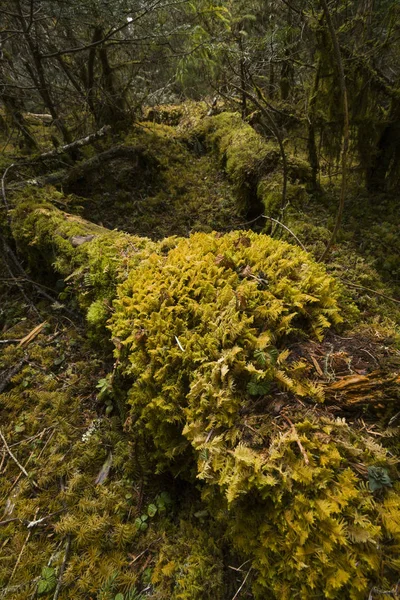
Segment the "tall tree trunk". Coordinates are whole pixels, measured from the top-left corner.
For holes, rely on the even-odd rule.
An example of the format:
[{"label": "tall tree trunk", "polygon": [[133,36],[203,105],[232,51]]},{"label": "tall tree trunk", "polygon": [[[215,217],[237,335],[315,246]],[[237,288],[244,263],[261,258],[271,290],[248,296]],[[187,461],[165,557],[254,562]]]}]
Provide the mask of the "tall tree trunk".
[{"label": "tall tree trunk", "polygon": [[336,237],[341,225],[347,186],[347,166],[350,128],[349,125],[349,117],[348,98],[346,81],[339,41],[336,33],[328,5],[327,0],[320,0],[320,1],[331,38],[339,79],[343,111],[343,131],[342,140],[341,163],[342,170],[341,179],[341,184],[339,204],[334,227],[328,244],[319,260],[324,260],[327,256],[336,239]]},{"label": "tall tree trunk", "polygon": [[[0,98],[4,106],[6,114],[10,120],[22,137],[24,149],[28,152],[36,151],[38,147],[37,143],[30,129],[23,116],[23,101],[16,95],[18,94],[11,92],[13,88],[9,87],[10,79],[7,75],[5,64],[6,59],[0,51],[0,90],[1,88]],[[13,70],[13,64],[10,58],[7,58],[8,69]]]},{"label": "tall tree trunk", "polygon": [[[103,113],[101,119],[101,124],[103,124],[120,127],[125,121],[127,116],[125,110],[125,101],[121,93],[116,88],[116,84],[113,70],[109,62],[107,48],[103,45],[99,45],[98,54],[102,70],[102,81],[105,100]],[[103,32],[101,32],[101,37],[103,37]]]},{"label": "tall tree trunk", "polygon": [[396,172],[399,167],[400,161],[400,100],[397,98],[393,98],[389,115],[389,121],[381,133],[377,146],[375,155],[370,166],[367,170],[366,181],[368,191],[373,192],[378,192],[387,191],[390,185],[390,175]]},{"label": "tall tree trunk", "polygon": [[319,58],[318,60],[313,85],[309,100],[308,123],[307,143],[308,157],[312,172],[312,183],[314,191],[318,189],[319,187],[317,179],[319,170],[319,160],[316,141],[316,104],[319,86],[321,70],[321,62]]}]

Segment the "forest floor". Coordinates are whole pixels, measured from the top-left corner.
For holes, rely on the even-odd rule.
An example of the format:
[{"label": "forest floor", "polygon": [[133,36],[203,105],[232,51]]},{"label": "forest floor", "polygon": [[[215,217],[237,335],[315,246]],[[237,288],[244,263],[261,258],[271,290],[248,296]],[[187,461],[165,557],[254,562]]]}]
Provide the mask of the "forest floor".
[{"label": "forest floor", "polygon": [[[57,295],[64,288],[61,279],[35,279],[23,255],[18,258],[24,270],[16,276],[4,255],[0,262],[0,597],[18,600],[37,597],[118,600],[217,598],[223,600],[234,597],[248,575],[240,597],[254,598],[251,586],[253,572],[243,565],[247,556],[227,543],[223,526],[211,517],[200,496],[200,487],[167,473],[149,477],[136,446],[107,393],[107,377],[115,367],[111,342],[99,344],[76,305],[69,305]],[[201,232],[257,229],[271,234],[271,224],[248,208],[253,194],[246,182],[229,175],[226,159],[199,127],[200,118],[171,111],[153,115],[153,120],[135,124],[126,137],[98,142],[85,150],[81,164],[68,167],[58,164],[54,187],[47,184],[40,188],[43,197],[62,209],[100,225],[155,240]],[[385,196],[371,199],[353,183],[343,220],[343,227],[325,268],[336,278],[342,291],[344,323],[327,334],[323,341],[305,340],[291,345],[293,361],[303,359],[308,375],[325,388],[326,400],[314,413],[332,419],[343,418],[359,433],[387,450],[393,469],[398,461],[400,344],[400,219],[397,200]],[[320,195],[304,193],[305,183],[294,178],[291,184],[301,189],[284,215],[289,232],[274,226],[274,236],[293,243],[293,232],[316,259],[326,243],[335,213],[336,182],[322,186]],[[10,207],[25,191],[20,182],[27,178],[47,179],[48,166],[27,164],[10,170],[3,182]],[[10,145],[1,156],[2,172],[19,157]],[[282,395],[268,411],[278,415],[287,398]],[[268,175],[271,187],[279,184],[279,166]],[[362,461],[353,468],[363,477],[368,477]],[[7,233],[5,212],[2,206],[2,225]],[[191,559],[198,561],[191,570]],[[372,598],[385,597],[378,592]]]}]

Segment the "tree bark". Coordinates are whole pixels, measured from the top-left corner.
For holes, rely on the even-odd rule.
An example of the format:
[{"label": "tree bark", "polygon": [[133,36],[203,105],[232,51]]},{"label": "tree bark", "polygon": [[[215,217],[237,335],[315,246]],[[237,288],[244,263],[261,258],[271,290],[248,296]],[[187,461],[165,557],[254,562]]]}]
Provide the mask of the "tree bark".
[{"label": "tree bark", "polygon": [[392,99],[389,117],[389,122],[382,131],[377,146],[375,155],[370,166],[367,170],[366,181],[368,191],[372,193],[377,192],[386,192],[390,187],[390,176],[398,170],[400,161],[400,99]]}]

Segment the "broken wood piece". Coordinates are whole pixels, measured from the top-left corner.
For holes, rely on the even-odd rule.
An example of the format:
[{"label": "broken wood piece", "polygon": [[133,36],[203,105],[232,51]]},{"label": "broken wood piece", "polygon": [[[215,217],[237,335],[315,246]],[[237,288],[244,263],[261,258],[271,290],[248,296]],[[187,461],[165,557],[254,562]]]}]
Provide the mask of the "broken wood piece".
[{"label": "broken wood piece", "polygon": [[20,340],[18,347],[21,347],[26,345],[30,343],[33,339],[37,337],[47,323],[47,321],[45,321],[33,329],[30,333]]}]

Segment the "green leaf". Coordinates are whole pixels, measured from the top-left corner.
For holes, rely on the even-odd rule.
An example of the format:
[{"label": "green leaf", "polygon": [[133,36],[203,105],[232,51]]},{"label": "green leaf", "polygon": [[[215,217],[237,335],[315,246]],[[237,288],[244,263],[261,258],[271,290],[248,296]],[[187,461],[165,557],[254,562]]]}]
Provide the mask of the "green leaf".
[{"label": "green leaf", "polygon": [[251,379],[248,384],[247,387],[247,392],[252,396],[262,396],[266,394],[270,391],[270,383],[268,382],[262,381],[258,381],[254,379]]},{"label": "green leaf", "polygon": [[157,506],[153,505],[155,504],[150,504],[148,507],[147,512],[149,516],[150,517],[154,517],[157,512]]},{"label": "green leaf", "polygon": [[37,593],[40,595],[48,592],[48,583],[46,580],[42,579],[38,582]]},{"label": "green leaf", "polygon": [[257,349],[254,353],[254,357],[259,364],[260,366],[265,367],[267,363],[267,358],[263,350]]},{"label": "green leaf", "polygon": [[55,572],[54,568],[53,568],[46,566],[42,568],[42,570],[41,575],[43,579],[49,579],[55,576]]},{"label": "green leaf", "polygon": [[124,594],[120,593],[119,593],[115,596],[114,600],[124,600]]}]

